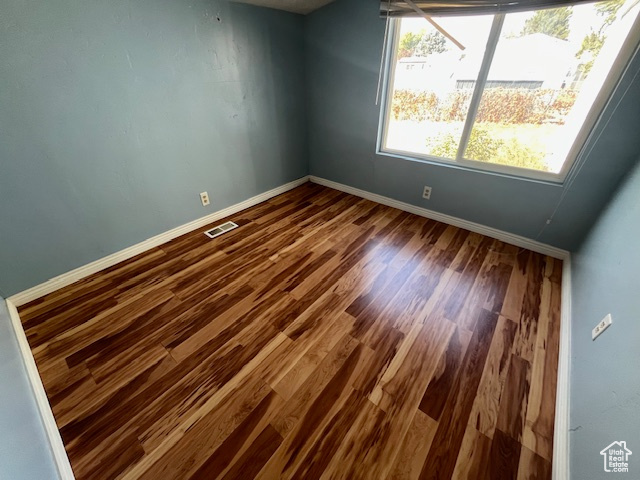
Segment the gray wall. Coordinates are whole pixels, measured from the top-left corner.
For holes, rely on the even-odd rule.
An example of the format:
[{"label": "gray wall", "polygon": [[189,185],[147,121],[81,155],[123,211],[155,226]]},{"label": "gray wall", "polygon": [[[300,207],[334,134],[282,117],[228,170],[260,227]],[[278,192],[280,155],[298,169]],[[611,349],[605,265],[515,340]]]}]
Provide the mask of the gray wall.
[{"label": "gray wall", "polygon": [[[572,319],[571,429],[571,460],[572,478],[581,480],[604,479],[603,462],[599,452],[614,441],[626,441],[628,447],[633,453],[630,459],[631,474],[616,474],[614,478],[640,478],[640,360],[640,281],[640,250],[637,245],[640,234],[640,162],[604,211],[581,248],[572,258]],[[613,324],[594,341],[591,340],[591,329],[608,313],[612,314]]]},{"label": "gray wall", "polygon": [[10,322],[4,299],[0,298],[0,479],[29,480],[39,479],[48,480],[58,478],[51,451],[26,374],[25,368],[22,362],[16,338]]},{"label": "gray wall", "polygon": [[[556,204],[562,192],[562,187],[379,155],[375,153],[380,109],[374,105],[385,25],[378,12],[379,3],[367,0],[339,0],[307,17],[306,26],[310,168],[312,174],[423,207],[531,238],[535,238]],[[640,136],[637,131],[640,120],[640,82],[632,82],[632,78],[640,69],[640,55],[633,62],[631,73],[622,82],[622,91],[631,85],[614,115],[610,108],[603,117],[611,120],[596,143],[588,147],[593,149],[554,221],[540,237],[540,241],[571,250],[577,246],[614,190],[633,163],[640,148]],[[433,186],[431,201],[421,199],[423,185]],[[619,94],[614,103],[622,99]]]},{"label": "gray wall", "polygon": [[[305,126],[303,16],[214,0],[113,0],[96,2],[76,0],[3,0],[0,4],[0,254],[0,290],[7,296],[202,216],[307,174]],[[205,208],[200,205],[199,192],[207,190],[212,204]]]}]

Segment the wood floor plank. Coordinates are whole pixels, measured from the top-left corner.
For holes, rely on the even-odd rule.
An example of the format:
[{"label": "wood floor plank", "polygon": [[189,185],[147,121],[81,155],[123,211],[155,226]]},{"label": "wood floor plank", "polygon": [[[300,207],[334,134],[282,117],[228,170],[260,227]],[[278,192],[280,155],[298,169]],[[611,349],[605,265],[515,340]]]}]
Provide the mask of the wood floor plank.
[{"label": "wood floor plank", "polygon": [[502,262],[503,256],[495,250],[496,242],[493,242],[491,247],[484,260],[473,285],[469,291],[459,314],[457,315],[456,320],[462,327],[468,330],[473,330],[477,319],[476,311],[479,305],[491,312],[498,313],[501,311],[503,302],[507,289],[512,267]]},{"label": "wood floor plank", "polygon": [[370,398],[373,403],[384,408],[383,399],[385,397],[384,386],[392,380],[404,363],[407,356],[413,344],[422,330],[425,323],[431,322],[440,322],[440,317],[431,313],[436,310],[436,306],[442,303],[441,300],[456,273],[447,269],[442,276],[442,281],[428,287],[429,293],[429,298],[420,311],[414,315],[410,316],[406,323],[410,324],[410,329],[406,332],[405,337],[384,373],[370,395]]},{"label": "wood floor plank", "polygon": [[330,419],[323,427],[317,438],[304,457],[297,463],[297,467],[291,478],[296,480],[319,479],[333,458],[357,416],[368,403],[368,399],[359,392],[354,390],[338,408],[333,408],[329,415]]},{"label": "wood floor plank", "polygon": [[[223,475],[227,478],[240,478],[239,473],[247,475],[243,478],[251,478],[247,466],[252,466],[256,469],[254,475],[262,468],[258,462],[255,455],[264,455],[262,463],[265,463],[282,441],[282,437],[274,430],[269,421],[281,405],[282,401],[275,392],[270,392],[251,412],[238,426],[192,475],[192,479],[207,478],[217,478]],[[239,468],[243,472],[238,472]]]},{"label": "wood floor plank", "polygon": [[551,462],[536,454],[529,449],[523,446],[521,450],[517,476],[517,480],[550,480],[552,477]]},{"label": "wood floor plank", "polygon": [[287,402],[278,414],[272,423],[274,427],[283,437],[287,437],[291,431],[309,408],[314,399],[325,389],[327,385],[340,369],[344,363],[351,355],[356,348],[360,345],[358,341],[354,339],[346,333],[318,366],[314,372]]},{"label": "wood floor plank", "polygon": [[346,336],[353,326],[353,317],[343,313],[331,325],[331,334],[324,335],[317,339],[316,341],[295,365],[285,373],[272,387],[281,397],[287,400],[291,398],[293,395],[313,373],[317,367],[342,338]]},{"label": "wood floor plank", "polygon": [[[412,274],[418,267],[430,248],[426,245],[412,255],[411,259],[391,278],[389,282],[367,307],[358,312],[356,309],[347,308],[346,312],[352,315],[356,320],[353,331],[354,338],[363,339],[376,321],[404,286]],[[374,339],[371,343],[377,343]]]},{"label": "wood floor plank", "polygon": [[418,478],[422,467],[432,443],[437,427],[437,422],[420,410],[416,410],[412,422],[397,455],[394,466],[388,478],[391,480],[412,480]]},{"label": "wood floor plank", "polygon": [[435,369],[437,360],[443,353],[449,340],[455,329],[455,324],[446,321],[435,324],[424,325],[408,353],[402,365],[390,381],[385,384],[383,388],[387,394],[386,412],[365,414],[366,408],[359,415],[323,475],[335,478],[362,478],[367,476],[375,478],[384,478],[390,473],[402,442],[411,424],[412,413],[416,411],[429,379]]},{"label": "wood floor plank", "polygon": [[22,323],[25,329],[29,329],[42,322],[53,318],[58,313],[66,311],[78,305],[85,305],[90,299],[94,299],[101,292],[113,289],[113,283],[109,280],[103,278],[101,274],[100,277],[95,276],[91,276],[42,297],[20,307],[20,315]]},{"label": "wood floor plank", "polygon": [[490,480],[488,476],[488,462],[492,445],[491,439],[486,436],[474,428],[470,424],[466,429],[452,476],[452,480]]},{"label": "wood floor plank", "polygon": [[462,310],[470,294],[491,247],[494,241],[487,237],[483,237],[468,262],[461,274],[458,281],[445,306],[445,317],[455,322],[461,315]]},{"label": "wood floor plank", "polygon": [[433,444],[420,475],[420,479],[431,479],[448,478],[452,475],[471,411],[473,402],[479,385],[483,369],[497,322],[497,315],[483,309],[477,314],[476,327],[465,356],[461,370],[451,390],[453,395],[448,399],[440,420]]},{"label": "wood floor plank", "polygon": [[[208,411],[204,407],[199,419],[187,427],[183,427],[164,439],[148,458],[146,462],[141,462],[142,471],[130,471],[124,478],[156,479],[164,476],[170,478],[189,478],[242,422],[272,391],[267,385],[259,381],[245,383],[229,397],[229,401],[222,404],[221,408]],[[190,448],[191,445],[198,445],[198,449]]]},{"label": "wood floor plank", "polygon": [[488,461],[488,478],[495,478],[515,479],[517,477],[521,450],[521,444],[510,436],[499,430],[495,430]]},{"label": "wood floor plank", "polygon": [[529,259],[532,253],[526,250],[522,250],[517,253],[514,266],[507,290],[508,294],[503,305],[502,315],[514,321],[518,322],[522,312],[522,305],[526,291],[527,279],[527,267]]},{"label": "wood floor plank", "polygon": [[[499,241],[315,184],[309,183],[138,255],[21,307],[21,318],[77,480],[94,479],[381,479],[550,479],[560,323],[561,262]],[[212,240],[201,232],[229,219],[240,227]]]},{"label": "wood floor plank", "polygon": [[[306,455],[310,453],[313,445],[321,436],[327,425],[335,423],[331,420],[352,396],[353,390],[351,386],[358,373],[359,360],[365,347],[359,342],[335,373],[313,400],[305,402],[303,412],[295,423],[290,427],[289,434],[284,437],[284,441],[262,469],[258,478],[266,479],[271,478],[291,478]],[[278,429],[281,433],[283,429],[281,425]]]},{"label": "wood floor plank", "polygon": [[461,245],[450,266],[448,267],[461,274],[466,268],[469,262],[477,250],[483,240],[483,236],[474,232],[470,232],[466,237],[463,244]]},{"label": "wood floor plank", "polygon": [[126,437],[133,432],[137,433],[137,429],[132,426],[139,410],[143,409],[146,404],[140,400],[147,399],[151,403],[152,397],[146,394],[150,391],[157,391],[162,384],[161,379],[166,377],[176,366],[174,361],[169,357],[138,376],[115,392],[99,407],[79,415],[72,421],[60,429],[68,453],[71,458],[79,458],[85,463],[99,462],[104,449]]},{"label": "wood floor plank", "polygon": [[[337,451],[329,464],[320,477],[322,479],[336,479],[353,478],[361,479],[368,475],[375,478],[384,478],[379,471],[373,472],[361,463],[363,457],[373,445],[368,443],[373,440],[372,435],[383,423],[385,418],[385,413],[367,399],[365,399],[351,428],[338,447]],[[359,432],[370,439],[369,442],[356,442],[354,440],[357,435],[355,432]]]},{"label": "wood floor plank", "polygon": [[[166,395],[158,400],[145,422],[138,426],[139,438],[145,450],[149,451],[163,443],[165,438],[172,432],[180,429],[184,423],[184,416],[198,418],[198,413],[209,406],[218,404],[224,396],[218,392],[224,392],[226,387],[240,382],[242,369],[257,357],[262,359],[281,343],[278,331],[274,328],[259,328],[255,325],[255,335],[250,343],[243,345],[230,342],[222,349],[220,356],[215,358],[208,367],[202,370],[200,375],[192,377],[186,376],[187,383],[181,385],[181,389],[172,391],[170,396]],[[176,395],[180,390],[189,394]]]},{"label": "wood floor plank", "polygon": [[559,348],[560,299],[558,271],[561,267],[560,262],[548,258],[541,296],[542,305],[533,363],[531,385],[527,407],[527,413],[523,436],[523,445],[527,447],[548,461],[552,460],[553,446],[553,432],[555,413],[555,396],[557,385],[557,367]]},{"label": "wood floor plank", "polygon": [[[162,344],[167,347],[173,357],[179,362],[187,359],[195,352],[205,347],[211,350],[222,344],[227,342],[250,327],[252,323],[259,320],[269,323],[269,319],[279,314],[279,309],[287,305],[291,305],[294,301],[287,294],[278,290],[274,290],[268,295],[261,296],[250,294],[242,298],[227,309],[223,311],[219,308],[201,310],[199,305],[195,311],[191,310],[179,317],[177,321],[184,319],[192,333],[191,335],[184,335],[184,329],[177,327],[171,330],[171,335],[163,335]],[[196,330],[191,328],[191,323],[194,315],[204,319],[200,324],[201,328]],[[210,310],[217,311],[217,314],[212,314]]]},{"label": "wood floor plank", "polygon": [[87,365],[83,363],[70,368],[64,358],[60,358],[46,363],[41,363],[39,371],[43,384],[49,396],[55,396],[66,388],[91,375]]},{"label": "wood floor plank", "polygon": [[[242,480],[255,478],[263,466],[274,453],[283,440],[271,425],[267,425],[265,428],[240,458],[224,476],[222,480]],[[197,474],[192,478],[203,478]]]},{"label": "wood floor plank", "polygon": [[106,336],[111,335],[125,329],[143,315],[163,303],[170,301],[174,296],[172,292],[167,290],[155,290],[145,295],[139,295],[127,301],[99,313],[88,320],[56,336],[48,343],[32,348],[35,355],[42,359],[51,358],[61,355],[68,356],[82,349]]},{"label": "wood floor plank", "polygon": [[470,338],[462,332],[460,328],[456,327],[445,352],[441,357],[438,364],[437,369],[426,390],[420,402],[419,409],[437,422],[440,418],[446,401],[450,395],[452,387],[457,376],[469,343]]},{"label": "wood floor plank", "polygon": [[144,339],[150,342],[157,342],[157,338],[151,334],[156,328],[156,323],[166,324],[162,320],[167,316],[178,315],[184,305],[180,300],[175,297],[158,305],[142,315],[138,319],[123,330],[106,335],[65,358],[67,365],[71,368],[84,363],[93,367],[103,364],[121,355],[125,355],[130,351],[137,351],[138,344]]},{"label": "wood floor plank", "polygon": [[544,266],[542,257],[537,255],[530,255],[526,270],[527,280],[520,316],[518,323],[518,329],[514,343],[513,353],[532,363],[535,349],[537,331],[541,305],[541,292]]},{"label": "wood floor plank", "polygon": [[505,317],[500,316],[498,321],[480,383],[469,420],[469,425],[491,439],[497,424],[501,401],[503,395],[506,378],[510,363],[510,353],[516,330],[516,324]]},{"label": "wood floor plank", "polygon": [[498,415],[497,428],[507,435],[519,442],[521,442],[526,417],[527,401],[530,388],[531,365],[527,361],[513,354],[510,357],[510,362],[504,389],[504,393],[501,398],[500,406],[500,410]]}]

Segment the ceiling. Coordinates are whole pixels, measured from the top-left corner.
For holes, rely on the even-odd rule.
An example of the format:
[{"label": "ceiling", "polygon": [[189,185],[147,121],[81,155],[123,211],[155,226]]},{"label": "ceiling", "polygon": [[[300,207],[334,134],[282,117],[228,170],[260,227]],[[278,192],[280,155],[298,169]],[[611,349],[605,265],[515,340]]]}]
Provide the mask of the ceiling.
[{"label": "ceiling", "polygon": [[334,1],[335,0],[235,0],[240,2],[265,7],[272,8],[305,15],[326,5]]}]

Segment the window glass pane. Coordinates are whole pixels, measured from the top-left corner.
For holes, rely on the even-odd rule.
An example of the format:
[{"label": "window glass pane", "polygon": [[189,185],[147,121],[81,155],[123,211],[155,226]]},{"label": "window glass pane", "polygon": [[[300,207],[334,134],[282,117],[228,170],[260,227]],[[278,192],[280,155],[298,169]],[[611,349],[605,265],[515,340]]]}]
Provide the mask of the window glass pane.
[{"label": "window glass pane", "polygon": [[615,0],[610,1],[507,15],[495,53],[464,157],[468,159],[556,173],[560,172],[579,131],[637,15],[636,0]]},{"label": "window glass pane", "polygon": [[386,149],[438,156],[451,159],[455,158],[473,89],[469,87],[475,83],[482,61],[493,17],[489,16],[435,19],[444,29],[465,46],[465,50],[461,50],[422,18],[409,18],[401,20],[391,87],[391,102],[387,114],[385,145]]}]

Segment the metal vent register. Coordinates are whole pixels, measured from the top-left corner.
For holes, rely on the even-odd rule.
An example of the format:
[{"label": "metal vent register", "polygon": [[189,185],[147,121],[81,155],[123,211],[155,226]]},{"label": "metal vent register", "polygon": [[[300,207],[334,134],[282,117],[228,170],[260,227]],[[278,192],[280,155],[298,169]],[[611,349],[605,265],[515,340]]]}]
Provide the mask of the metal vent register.
[{"label": "metal vent register", "polygon": [[239,226],[233,222],[229,221],[204,232],[204,234],[211,238],[214,238],[223,234],[238,227]]}]

